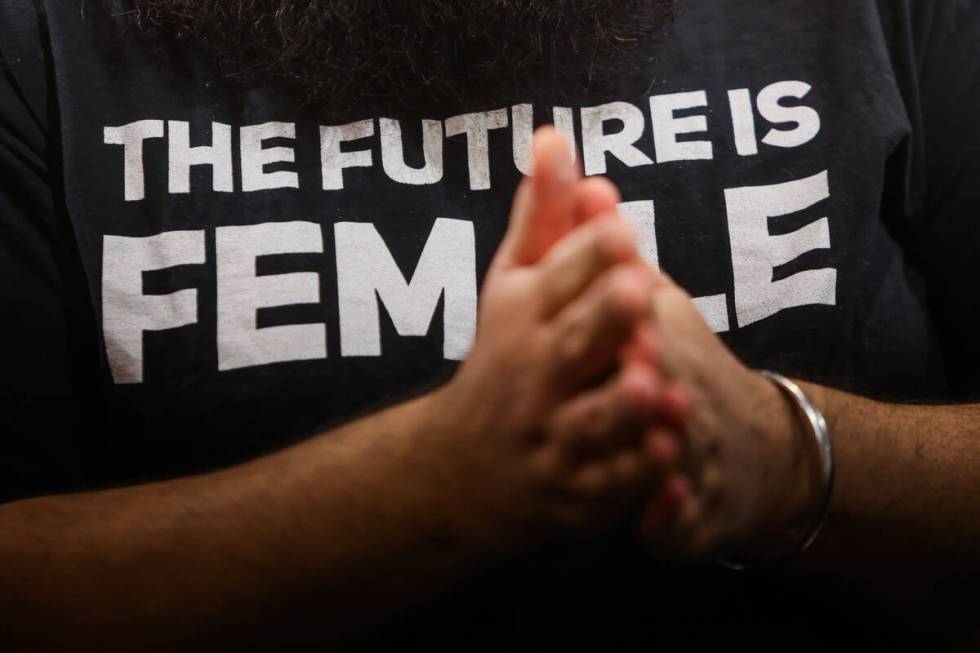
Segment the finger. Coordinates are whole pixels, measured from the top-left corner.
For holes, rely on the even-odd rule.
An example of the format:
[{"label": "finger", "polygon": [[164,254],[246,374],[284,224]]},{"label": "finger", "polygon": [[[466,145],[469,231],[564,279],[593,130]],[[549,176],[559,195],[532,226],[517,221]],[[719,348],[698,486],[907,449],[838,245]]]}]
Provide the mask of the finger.
[{"label": "finger", "polygon": [[631,362],[641,362],[655,367],[659,365],[661,354],[661,346],[659,334],[656,330],[647,324],[636,325],[632,338],[622,351],[620,358],[621,364],[625,366]]},{"label": "finger", "polygon": [[[706,560],[717,554],[721,541],[717,525],[711,520],[702,497],[696,493],[689,493],[666,519],[658,520],[656,513],[648,512],[644,528],[644,541],[651,550],[661,556],[678,560],[699,561]],[[694,492],[685,488],[684,492]]]},{"label": "finger", "polygon": [[582,395],[559,408],[552,419],[550,432],[561,448],[566,461],[573,465],[587,461],[606,458],[627,447],[636,448],[644,438],[650,421],[656,415],[663,386],[653,369],[634,363],[602,387]]},{"label": "finger", "polygon": [[621,195],[616,185],[607,178],[601,177],[592,177],[582,181],[576,188],[576,203],[575,224],[580,225],[608,213],[615,212],[619,204],[622,200]]},{"label": "finger", "polygon": [[647,453],[653,466],[662,473],[666,473],[671,468],[680,460],[681,452],[681,445],[677,434],[664,426],[658,426],[648,435],[645,443]]},{"label": "finger", "polygon": [[494,259],[493,266],[513,267],[519,265],[518,258],[518,251],[522,246],[522,241],[530,219],[533,189],[533,183],[530,177],[525,177],[518,186],[512,206],[510,215],[508,228]]},{"label": "finger", "polygon": [[[552,317],[579,295],[602,273],[615,265],[636,262],[636,247],[632,231],[618,216],[606,215],[578,228],[554,247],[540,264],[537,282],[542,303],[541,308],[544,318]],[[649,305],[649,295],[643,302]],[[652,289],[652,274],[650,282]]]},{"label": "finger", "polygon": [[682,506],[693,497],[690,483],[684,476],[676,475],[666,479],[662,484],[660,490],[651,502],[644,513],[641,525],[647,545],[656,550],[664,547],[667,537],[665,531],[670,523],[675,519]]},{"label": "finger", "polygon": [[660,268],[656,268],[652,270],[653,284],[654,291],[653,292],[655,304],[660,303],[670,303],[675,302],[685,296],[689,297],[684,289],[666,272]]},{"label": "finger", "polygon": [[533,177],[522,182],[511,216],[510,227],[501,247],[500,256],[508,265],[531,265],[537,262],[560,240],[575,227],[577,187],[581,177],[575,164],[567,138],[553,127],[543,127],[536,132],[533,145],[534,167]]},{"label": "finger", "polygon": [[552,369],[557,386],[569,389],[575,389],[586,383],[594,382],[599,375],[606,374],[617,363],[620,353],[634,331],[636,324],[643,320],[649,308],[648,299],[649,280],[643,268],[622,266],[605,275],[588,289],[582,297],[571,304],[552,323],[553,350]]},{"label": "finger", "polygon": [[684,430],[688,424],[693,406],[693,402],[690,393],[682,383],[674,381],[666,386],[662,400],[662,410],[661,415],[667,423],[679,430]]},{"label": "finger", "polygon": [[608,517],[615,517],[618,511],[637,502],[650,493],[662,480],[654,472],[646,455],[640,450],[632,449],[622,451],[606,460],[593,463],[580,470],[573,484],[578,486],[576,491],[592,500],[594,509],[603,512]]},{"label": "finger", "polygon": [[675,281],[671,275],[660,268],[657,268],[655,276],[656,278],[655,285],[657,289],[669,289],[680,288],[679,284]]},{"label": "finger", "polygon": [[700,323],[704,322],[691,297],[686,290],[677,284],[662,270],[652,269],[651,273],[653,289],[652,296],[652,315],[655,322],[659,324],[695,320]]}]

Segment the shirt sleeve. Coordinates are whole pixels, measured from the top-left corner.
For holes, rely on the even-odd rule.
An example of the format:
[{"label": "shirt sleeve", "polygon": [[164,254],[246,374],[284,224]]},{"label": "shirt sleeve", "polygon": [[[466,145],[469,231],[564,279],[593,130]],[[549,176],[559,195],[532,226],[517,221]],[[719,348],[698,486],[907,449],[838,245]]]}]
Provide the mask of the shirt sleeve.
[{"label": "shirt sleeve", "polygon": [[912,127],[910,166],[904,239],[910,262],[923,274],[927,285],[930,304],[943,338],[944,355],[954,383],[965,399],[980,399],[980,0],[947,0],[935,2],[910,1],[912,26],[909,33],[915,44],[908,106]]},{"label": "shirt sleeve", "polygon": [[92,368],[93,324],[80,263],[60,197],[56,142],[49,127],[52,123],[43,42],[32,2],[13,3],[0,1],[0,23],[4,37],[0,45],[0,503],[31,496],[82,488],[85,471],[92,400],[84,395],[97,384],[84,373]]}]

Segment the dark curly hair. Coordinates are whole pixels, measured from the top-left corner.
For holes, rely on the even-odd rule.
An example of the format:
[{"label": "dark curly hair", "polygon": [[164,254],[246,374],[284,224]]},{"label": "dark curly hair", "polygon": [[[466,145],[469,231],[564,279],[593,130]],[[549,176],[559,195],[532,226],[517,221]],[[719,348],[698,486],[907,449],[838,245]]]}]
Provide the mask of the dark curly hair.
[{"label": "dark curly hair", "polygon": [[423,101],[459,104],[515,100],[521,97],[577,93],[599,86],[629,52],[650,45],[672,16],[672,0],[117,0],[112,3],[151,37],[190,41],[210,51],[226,77],[247,84],[275,82],[291,85],[319,103],[353,99],[390,98],[412,105]]}]

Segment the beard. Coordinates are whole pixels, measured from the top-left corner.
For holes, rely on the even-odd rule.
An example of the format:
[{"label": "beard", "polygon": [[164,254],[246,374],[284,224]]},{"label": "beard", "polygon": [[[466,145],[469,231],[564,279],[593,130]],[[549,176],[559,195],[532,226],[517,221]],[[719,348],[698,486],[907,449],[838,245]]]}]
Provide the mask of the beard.
[{"label": "beard", "polygon": [[396,105],[414,109],[518,101],[531,97],[558,100],[587,93],[603,93],[635,52],[647,63],[652,57],[653,44],[672,16],[673,0],[121,0],[121,4],[144,36],[186,43],[207,51],[224,77],[246,87],[264,85],[286,87],[323,109]]}]

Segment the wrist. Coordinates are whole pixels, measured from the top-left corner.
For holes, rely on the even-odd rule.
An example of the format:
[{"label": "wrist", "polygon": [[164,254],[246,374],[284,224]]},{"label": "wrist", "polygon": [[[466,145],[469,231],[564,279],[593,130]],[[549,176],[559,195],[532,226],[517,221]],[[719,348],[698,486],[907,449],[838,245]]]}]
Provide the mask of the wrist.
[{"label": "wrist", "polygon": [[420,399],[421,421],[413,442],[412,471],[415,485],[423,488],[430,517],[443,536],[484,560],[501,559],[513,554],[513,538],[505,537],[502,526],[502,516],[495,513],[493,495],[496,483],[490,482],[481,470],[486,461],[482,459],[479,444],[494,435],[486,427],[486,416],[472,410],[474,403],[470,385],[458,376],[449,383]]},{"label": "wrist", "polygon": [[802,534],[812,523],[821,494],[820,475],[815,474],[811,442],[813,435],[794,402],[773,382],[759,374],[753,374],[758,398],[754,415],[757,431],[762,442],[763,469],[759,485],[759,494],[750,535],[740,554],[760,557],[776,557],[790,552],[799,545]]}]

